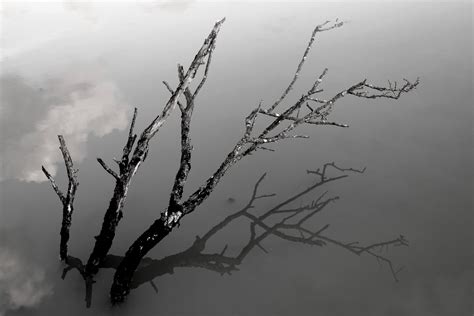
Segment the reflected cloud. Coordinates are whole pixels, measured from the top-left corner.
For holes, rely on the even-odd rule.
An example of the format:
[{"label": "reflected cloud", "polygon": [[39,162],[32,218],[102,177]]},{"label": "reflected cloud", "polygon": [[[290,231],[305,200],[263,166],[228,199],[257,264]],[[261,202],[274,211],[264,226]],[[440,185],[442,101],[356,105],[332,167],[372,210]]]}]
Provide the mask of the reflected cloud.
[{"label": "reflected cloud", "polygon": [[40,83],[30,83],[23,78],[13,75],[5,75],[0,78],[1,97],[0,110],[0,125],[2,129],[2,135],[0,139],[0,145],[2,149],[0,179],[18,179],[24,181],[42,182],[47,180],[41,171],[41,165],[45,166],[52,174],[56,173],[57,163],[62,161],[57,148],[57,135],[62,134],[67,139],[69,150],[78,163],[86,156],[86,143],[89,135],[104,136],[115,130],[123,130],[127,125],[130,108],[125,103],[116,84],[98,70],[91,67],[84,67],[80,70],[74,69],[57,78],[44,80]]},{"label": "reflected cloud", "polygon": [[22,308],[30,308],[36,306],[46,297],[52,293],[52,286],[46,280],[45,271],[39,267],[28,262],[17,253],[11,249],[0,246],[0,315],[4,315],[7,311],[16,310]]}]

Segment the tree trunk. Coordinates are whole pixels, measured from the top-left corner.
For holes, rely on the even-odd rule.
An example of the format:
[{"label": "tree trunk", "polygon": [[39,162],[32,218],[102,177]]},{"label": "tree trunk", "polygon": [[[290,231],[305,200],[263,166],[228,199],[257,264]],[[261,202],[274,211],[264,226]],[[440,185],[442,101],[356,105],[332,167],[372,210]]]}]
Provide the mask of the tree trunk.
[{"label": "tree trunk", "polygon": [[99,235],[95,237],[96,241],[92,252],[88,260],[85,271],[87,275],[92,276],[98,272],[100,266],[111,248],[117,226],[122,217],[122,210],[127,193],[127,187],[122,180],[117,180],[115,185],[114,194],[109,203],[109,205],[104,217],[101,230]]},{"label": "tree trunk", "polygon": [[67,262],[68,252],[68,243],[70,235],[69,231],[70,229],[71,224],[71,220],[73,209],[72,205],[66,204],[64,204],[63,209],[63,216],[61,228],[60,233],[61,238],[60,239],[60,260]]},{"label": "tree trunk", "polygon": [[177,222],[167,223],[166,217],[162,217],[154,222],[132,245],[128,250],[116,271],[110,293],[110,297],[112,304],[115,304],[123,302],[129,294],[133,276],[139,265],[141,260],[148,252],[150,250],[170,233],[174,226],[176,226]]}]

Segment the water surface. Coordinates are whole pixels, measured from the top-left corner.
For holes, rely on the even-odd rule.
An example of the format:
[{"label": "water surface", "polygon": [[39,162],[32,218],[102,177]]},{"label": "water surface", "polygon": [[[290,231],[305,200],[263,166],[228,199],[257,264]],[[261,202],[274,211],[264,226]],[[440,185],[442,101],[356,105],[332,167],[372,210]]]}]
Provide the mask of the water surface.
[{"label": "water surface", "polygon": [[[285,315],[471,315],[474,278],[473,228],[472,2],[337,3],[333,4],[285,3],[224,3],[181,2],[132,4],[75,2],[5,3],[2,10],[1,102],[0,111],[1,144],[0,221],[0,313],[8,315]],[[126,304],[112,309],[107,298],[114,269],[102,269],[94,287],[92,308],[85,310],[83,282],[75,270],[61,281],[62,266],[58,259],[61,206],[40,170],[42,164],[49,168],[63,187],[67,180],[55,135],[63,133],[79,172],[79,185],[72,224],[70,254],[86,260],[113,189],[113,180],[94,159],[99,156],[112,164],[112,158],[120,155],[134,105],[138,108],[137,130],[143,129],[165,104],[168,94],[161,81],[177,82],[176,63],[188,65],[215,21],[227,17],[218,39],[208,80],[197,101],[192,127],[193,168],[184,194],[190,194],[213,172],[242,134],[244,117],[262,100],[267,105],[277,98],[289,82],[314,26],[330,18],[349,22],[341,28],[319,35],[300,79],[288,100],[296,100],[326,66],[330,70],[323,84],[326,97],[362,79],[376,83],[420,77],[420,87],[397,101],[345,98],[334,108],[333,119],[349,124],[349,129],[330,127],[305,127],[298,131],[312,136],[309,140],[288,140],[275,146],[276,152],[260,151],[233,167],[212,195],[196,212],[182,220],[182,225],[148,255],[156,260],[182,251],[228,215],[245,206],[260,175],[268,173],[261,186],[262,193],[277,193],[274,197],[256,201],[254,212],[263,212],[314,183],[314,176],[305,173],[333,160],[342,167],[367,168],[364,174],[356,174],[318,189],[291,204],[295,207],[306,204],[328,189],[328,197],[339,196],[340,200],[327,206],[308,225],[316,229],[330,223],[327,235],[345,242],[357,241],[368,244],[404,235],[411,245],[382,251],[397,267],[405,266],[395,283],[388,267],[367,256],[357,256],[337,246],[311,247],[269,236],[262,244],[268,253],[256,247],[231,276],[199,268],[178,268],[153,280],[158,292],[147,282],[132,292]],[[179,156],[179,118],[177,110],[152,142],[149,155],[133,181],[111,253],[122,256],[130,244],[166,207]],[[236,254],[249,239],[248,222],[239,220],[214,236],[207,245],[210,252],[220,252],[227,243],[229,253]]]}]

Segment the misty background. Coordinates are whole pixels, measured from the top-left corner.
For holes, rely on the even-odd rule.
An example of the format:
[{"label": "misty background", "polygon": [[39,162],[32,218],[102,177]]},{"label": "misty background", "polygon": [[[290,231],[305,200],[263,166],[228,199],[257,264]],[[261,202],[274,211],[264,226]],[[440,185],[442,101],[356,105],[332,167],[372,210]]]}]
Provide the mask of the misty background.
[{"label": "misty background", "polygon": [[[473,192],[472,2],[390,2],[336,2],[332,3],[157,1],[131,3],[74,1],[28,2],[3,1],[1,5],[0,110],[0,315],[323,315],[472,315],[474,291]],[[94,286],[92,309],[85,310],[83,280],[73,270],[64,281],[60,279],[62,268],[58,256],[61,204],[39,168],[44,164],[64,188],[67,179],[56,136],[63,133],[77,169],[80,185],[77,192],[69,246],[71,255],[87,260],[113,190],[113,180],[95,160],[99,156],[112,165],[112,158],[121,155],[133,109],[138,106],[137,131],[141,131],[161,110],[169,96],[161,80],[177,85],[176,63],[187,67],[217,19],[227,17],[219,34],[209,77],[197,100],[192,123],[193,161],[185,195],[194,191],[215,170],[244,132],[244,117],[261,101],[270,105],[289,84],[315,25],[338,18],[348,23],[341,28],[318,34],[300,79],[287,100],[297,100],[326,66],[330,70],[322,84],[325,98],[363,79],[383,86],[388,81],[420,78],[420,87],[397,100],[368,100],[348,96],[337,103],[331,119],[349,124],[350,128],[307,126],[297,131],[311,136],[310,140],[289,140],[272,146],[277,152],[260,151],[234,165],[207,201],[181,222],[181,226],[148,254],[155,259],[184,250],[200,235],[246,203],[260,174],[269,173],[261,187],[263,193],[277,193],[276,197],[259,201],[255,210],[261,212],[310,185],[314,179],[305,172],[332,161],[343,167],[368,168],[364,174],[357,174],[322,189],[300,202],[307,202],[324,191],[342,197],[314,219],[314,228],[330,223],[329,236],[344,241],[358,241],[367,244],[405,235],[411,246],[395,248],[386,253],[396,264],[406,266],[395,283],[387,267],[366,256],[359,257],[333,246],[319,248],[295,244],[271,236],[263,242],[268,254],[255,248],[231,277],[200,269],[184,268],[156,280],[158,294],[147,283],[132,292],[126,304],[112,309],[107,300],[114,270],[101,270]],[[133,179],[111,254],[121,255],[166,206],[179,160],[179,109],[175,111],[152,141],[148,158]],[[247,241],[248,229],[236,224],[209,242],[210,251],[220,251],[226,243],[235,254]]]}]

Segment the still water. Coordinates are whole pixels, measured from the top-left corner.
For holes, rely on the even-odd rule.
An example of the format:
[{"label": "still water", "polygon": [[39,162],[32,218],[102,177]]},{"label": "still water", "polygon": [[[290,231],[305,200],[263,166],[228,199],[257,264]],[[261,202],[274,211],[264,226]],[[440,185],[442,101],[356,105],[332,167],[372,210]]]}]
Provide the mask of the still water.
[{"label": "still water", "polygon": [[[2,32],[0,129],[0,315],[248,315],[472,315],[474,278],[473,223],[472,2],[406,2],[272,3],[205,3],[197,1],[128,3],[67,1],[36,3],[6,2],[2,6]],[[396,100],[367,100],[348,96],[336,105],[331,118],[351,127],[308,126],[297,130],[311,138],[288,140],[272,146],[275,152],[261,150],[234,166],[207,200],[151,252],[126,304],[112,308],[107,299],[114,268],[101,269],[93,288],[91,309],[85,309],[83,280],[75,270],[61,280],[63,266],[58,257],[61,204],[39,168],[44,165],[54,174],[59,186],[66,187],[67,178],[55,135],[63,133],[78,171],[79,183],[71,229],[70,254],[86,261],[113,190],[113,180],[95,160],[99,156],[112,165],[112,157],[120,157],[134,106],[138,107],[137,130],[142,130],[160,111],[169,96],[161,81],[177,84],[176,63],[188,65],[215,21],[225,16],[226,20],[218,38],[208,79],[197,101],[192,123],[193,161],[184,196],[193,192],[215,170],[244,131],[244,118],[258,103],[271,104],[289,83],[315,25],[338,18],[347,22],[342,28],[319,34],[289,101],[296,101],[326,66],[329,70],[321,87],[326,98],[365,78],[382,86],[387,80],[420,79],[420,87]],[[306,207],[327,191],[322,200],[335,198],[304,224],[314,231],[329,226],[323,231],[330,240],[368,245],[404,236],[410,247],[376,247],[372,253],[392,261],[399,282],[395,282],[387,263],[367,254],[357,255],[331,242],[323,246],[295,243],[271,234],[254,247],[227,275],[212,260],[202,264],[200,254],[179,254],[180,262],[169,259],[186,250],[229,215],[246,207],[255,185],[265,172],[266,176],[258,187],[259,194],[276,194],[255,200],[249,213],[262,214],[287,201],[279,210]],[[179,117],[177,109],[152,141],[148,157],[133,180],[111,253],[120,257],[166,206],[179,160]],[[251,222],[242,215],[206,239],[205,253],[235,256],[249,243]],[[364,173],[346,172],[349,176],[307,191],[319,178],[307,172],[334,161],[339,167],[365,169]],[[329,176],[345,174],[333,168]]]}]

